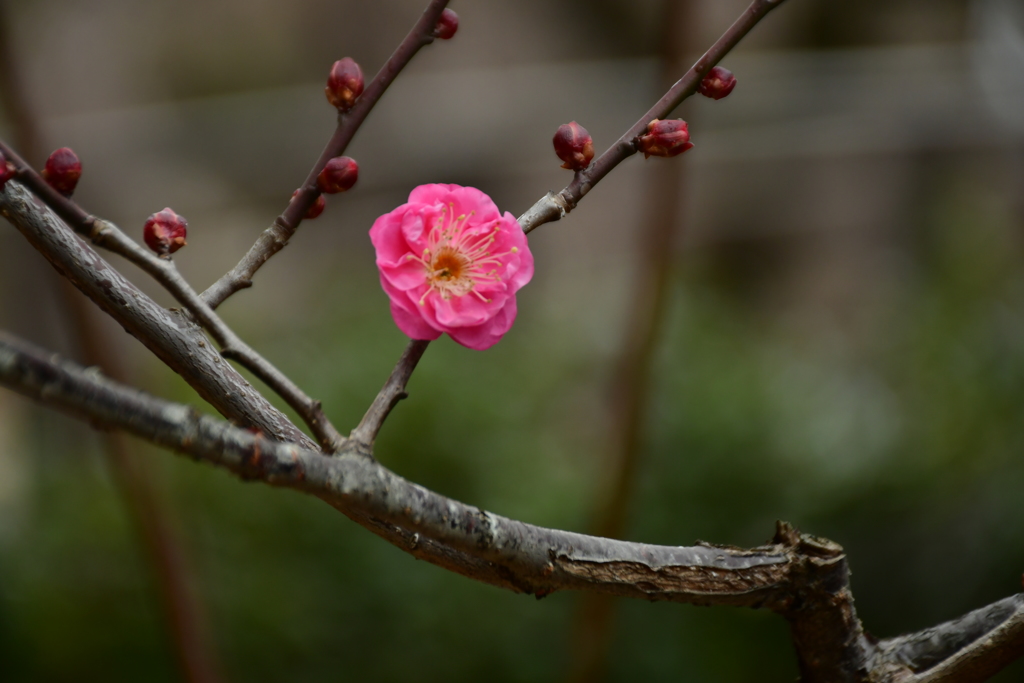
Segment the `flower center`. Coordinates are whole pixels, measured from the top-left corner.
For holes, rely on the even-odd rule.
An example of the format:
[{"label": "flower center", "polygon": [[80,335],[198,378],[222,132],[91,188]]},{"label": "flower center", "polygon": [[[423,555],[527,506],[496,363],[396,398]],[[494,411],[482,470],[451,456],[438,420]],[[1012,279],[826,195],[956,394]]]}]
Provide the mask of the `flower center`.
[{"label": "flower center", "polygon": [[426,252],[422,260],[426,266],[426,281],[430,288],[426,291],[437,291],[445,301],[453,296],[462,296],[472,290],[475,284],[472,275],[472,261],[456,247],[451,245],[444,245],[434,251],[432,256]]},{"label": "flower center", "polygon": [[416,260],[424,265],[427,288],[420,300],[421,306],[431,291],[437,292],[444,300],[465,295],[471,292],[484,302],[491,301],[474,289],[477,285],[486,282],[501,282],[501,276],[496,273],[503,263],[501,258],[517,251],[514,246],[510,252],[502,254],[492,254],[490,250],[500,229],[500,220],[493,221],[490,230],[474,234],[467,234],[466,228],[472,214],[455,216],[453,207],[449,205],[448,210],[430,231],[427,237],[427,245],[421,258],[409,253],[407,258]]},{"label": "flower center", "polygon": [[463,271],[468,264],[466,258],[452,247],[448,246],[440,248],[431,263],[432,275],[433,279],[438,279],[447,281],[456,280],[462,277]]}]

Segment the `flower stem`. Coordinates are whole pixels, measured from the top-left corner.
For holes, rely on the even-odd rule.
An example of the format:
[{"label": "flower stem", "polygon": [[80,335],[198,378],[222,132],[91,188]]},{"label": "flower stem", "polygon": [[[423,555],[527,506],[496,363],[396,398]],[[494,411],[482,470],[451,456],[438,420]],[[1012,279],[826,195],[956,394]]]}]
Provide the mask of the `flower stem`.
[{"label": "flower stem", "polygon": [[412,373],[429,344],[429,340],[411,340],[407,346],[387,381],[356,428],[352,432],[349,438],[364,455],[371,456],[374,441],[384,421],[397,403],[408,396],[405,390]]}]

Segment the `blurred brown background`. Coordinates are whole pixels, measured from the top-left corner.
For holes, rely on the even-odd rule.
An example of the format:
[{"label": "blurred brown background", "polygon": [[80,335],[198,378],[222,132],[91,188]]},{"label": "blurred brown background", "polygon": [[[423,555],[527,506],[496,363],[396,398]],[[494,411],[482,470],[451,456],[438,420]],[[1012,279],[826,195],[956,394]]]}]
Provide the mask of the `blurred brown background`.
[{"label": "blurred brown background", "polygon": [[[1020,590],[1024,549],[1024,6],[1018,0],[788,0],[723,61],[740,82],[727,100],[690,99],[680,109],[697,147],[676,160],[631,158],[602,182],[568,218],[531,234],[538,275],[519,297],[519,321],[499,346],[480,354],[443,340],[432,345],[379,442],[383,464],[444,494],[534,523],[586,531],[613,484],[614,379],[639,285],[654,266],[644,255],[650,218],[677,209],[667,285],[623,536],[646,542],[759,544],[779,517],[847,547],[859,610],[867,628],[881,637],[916,630]],[[362,166],[357,188],[338,197],[220,311],[249,342],[319,399],[341,430],[354,425],[404,347],[378,283],[366,230],[421,182],[452,182],[478,186],[515,215],[570,180],[549,147],[556,126],[575,118],[604,150],[660,96],[666,33],[694,60],[747,5],[737,0],[692,0],[682,12],[658,0],[454,1],[462,23],[456,38],[424,49],[382,99],[348,151]],[[419,16],[425,2],[31,0],[4,3],[12,62],[37,131],[36,165],[56,146],[72,146],[85,166],[76,200],[137,236],[147,215],[169,205],[189,220],[189,244],[174,260],[198,289],[228,269],[283,208],[333,130],[334,116],[321,91],[332,61],[352,55],[370,79]],[[471,583],[408,558],[314,499],[250,484],[132,442],[152,475],[188,560],[188,579],[207,613],[209,643],[228,680],[555,680],[568,674],[578,596],[557,594],[540,602]],[[0,680],[179,680],[152,578],[94,431],[0,392]],[[623,602],[613,616],[602,674],[610,680],[787,681],[797,675],[785,623],[768,613]],[[0,230],[0,326],[72,357],[79,351],[54,271],[10,228]],[[136,384],[164,396],[197,404],[187,387],[113,324],[100,324]],[[672,192],[653,199],[649,187],[673,163],[685,169]],[[148,292],[171,305],[135,268],[110,258]],[[10,142],[21,136],[6,101],[0,132]],[[998,680],[1024,676],[1019,665]]]}]

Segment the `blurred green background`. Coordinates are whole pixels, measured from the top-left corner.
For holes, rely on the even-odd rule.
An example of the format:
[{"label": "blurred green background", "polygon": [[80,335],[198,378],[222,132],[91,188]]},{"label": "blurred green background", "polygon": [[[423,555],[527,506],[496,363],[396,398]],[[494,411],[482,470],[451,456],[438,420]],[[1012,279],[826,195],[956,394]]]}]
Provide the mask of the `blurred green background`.
[{"label": "blurred green background", "polygon": [[[496,348],[475,353],[444,339],[431,346],[378,442],[378,458],[394,471],[449,496],[534,524],[586,531],[607,493],[612,461],[613,380],[638,286],[653,266],[643,256],[652,180],[670,164],[686,165],[673,201],[680,212],[625,538],[656,543],[762,544],[779,518],[847,548],[860,617],[879,638],[916,630],[1020,591],[1024,541],[1024,13],[1014,0],[872,0],[860,3],[788,0],[725,61],[740,83],[726,100],[691,99],[681,109],[697,147],[677,160],[631,158],[596,188],[570,217],[530,234],[538,276],[520,295],[517,325]],[[172,1],[5,2],[9,48],[37,129],[36,164],[58,145],[74,147],[86,168],[76,199],[136,235],[147,215],[169,205],[190,220],[189,245],[174,260],[200,289],[229,267],[284,207],[334,127],[321,87],[333,60],[352,55],[370,78],[419,15],[423,1]],[[462,21],[456,38],[424,49],[384,98],[348,152],[361,162],[360,184],[328,205],[221,313],[249,342],[317,398],[343,432],[356,423],[404,347],[379,286],[366,230],[421,182],[477,185],[515,215],[569,180],[549,149],[556,126],[577,119],[604,149],[657,99],[667,3],[650,0],[452,2]],[[176,534],[224,680],[533,681],[565,679],[579,595],[557,593],[541,601],[479,585],[410,558],[314,499],[249,483],[132,441]],[[7,681],[179,681],[155,580],[97,434],[87,427],[6,392],[0,394],[0,679]],[[771,613],[622,601],[614,614],[604,674],[608,680],[791,681],[797,673],[785,622]],[[0,326],[74,358],[81,354],[55,274],[12,228],[0,230]],[[113,324],[99,321],[134,382],[161,396],[199,405],[191,390]],[[734,0],[692,0],[676,33],[697,57],[746,5]],[[132,267],[110,259],[159,301],[171,302]],[[20,133],[7,114],[0,135],[13,140]],[[1021,680],[1020,662],[996,680]]]}]

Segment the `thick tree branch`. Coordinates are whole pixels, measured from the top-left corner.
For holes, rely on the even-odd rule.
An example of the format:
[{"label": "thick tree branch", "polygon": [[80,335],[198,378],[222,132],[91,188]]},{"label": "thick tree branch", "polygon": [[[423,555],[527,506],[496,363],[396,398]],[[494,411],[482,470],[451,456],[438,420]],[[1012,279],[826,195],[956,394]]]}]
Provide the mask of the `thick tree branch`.
[{"label": "thick tree branch", "polygon": [[987,680],[1008,665],[1024,655],[1024,610],[1018,609],[1011,617],[997,627],[933,668],[917,676],[912,683],[979,683]]},{"label": "thick tree branch", "polygon": [[235,360],[251,371],[287,402],[304,419],[325,451],[335,452],[345,440],[325,416],[319,402],[306,395],[295,383],[238,337],[231,329],[198,295],[181,275],[170,257],[162,258],[142,247],[111,222],[91,216],[75,203],[55,190],[7,145],[0,141],[0,150],[17,168],[17,178],[27,186],[73,230],[98,245],[122,256],[151,275],[171,293],[213,337],[221,348],[222,356]]},{"label": "thick tree branch", "polygon": [[519,218],[519,223],[527,233],[545,223],[559,220],[572,210],[583,196],[620,163],[637,151],[635,140],[644,131],[651,120],[667,118],[682,101],[695,93],[704,75],[738,44],[741,39],[770,11],[781,4],[785,0],[754,0],[750,6],[677,83],[670,88],[660,100],[607,150],[584,170],[576,173],[571,183],[559,193],[550,192]]},{"label": "thick tree branch", "polygon": [[866,681],[874,648],[866,637],[855,610],[853,597],[849,584],[849,571],[846,557],[841,547],[830,540],[799,534],[791,527],[782,526],[776,536],[776,542],[798,547],[806,560],[796,571],[786,607],[780,612],[788,619],[803,683],[857,683]]},{"label": "thick tree branch", "polygon": [[879,657],[886,661],[906,667],[918,675],[908,679],[909,683],[972,683],[986,680],[1008,664],[1024,655],[1024,594],[1017,594],[973,611],[961,617],[915,633],[881,641],[878,645]]},{"label": "thick tree branch", "polygon": [[[88,419],[98,425],[123,428],[142,437],[228,469],[242,477],[305,491],[321,498],[410,553],[476,579],[539,596],[561,589],[583,589],[624,596],[698,604],[767,607],[784,615],[791,623],[804,681],[866,681],[873,665],[892,667],[886,656],[878,656],[862,632],[849,590],[845,555],[835,543],[800,534],[783,524],[770,545],[748,550],[714,546],[672,547],[637,544],[536,527],[448,499],[402,479],[349,446],[334,459],[294,445],[274,442],[191,410],[121,386],[98,375],[4,335],[0,337],[0,382],[22,393]],[[945,642],[970,642],[980,618],[969,616],[936,629],[948,632],[967,629],[971,633]],[[1013,640],[1016,615],[997,628],[1010,634],[995,646],[976,655],[998,657]],[[920,639],[906,637],[892,641],[892,651],[910,652]],[[933,652],[953,663],[961,656],[947,649]],[[929,678],[928,681],[977,679]],[[993,620],[999,610],[988,609]]]},{"label": "thick tree branch", "polygon": [[243,478],[312,493],[349,512],[399,527],[415,535],[406,550],[413,551],[428,541],[445,546],[449,555],[462,558],[464,574],[481,563],[493,566],[490,575],[474,576],[506,587],[541,595],[562,589],[590,589],[648,599],[710,604],[782,607],[786,603],[788,577],[800,559],[781,543],[748,550],[714,546],[672,547],[630,543],[541,528],[499,516],[450,499],[405,480],[348,446],[333,458],[294,444],[280,443],[199,413],[184,405],[170,403],[116,383],[91,370],[32,347],[5,334],[0,334],[0,382],[19,392],[89,420],[94,425],[124,429],[143,438],[229,470]]},{"label": "thick tree branch", "polygon": [[337,128],[299,190],[298,194],[270,228],[266,229],[237,265],[202,293],[202,298],[214,309],[236,292],[252,286],[252,277],[261,266],[275,254],[286,246],[307,212],[320,193],[316,183],[317,177],[330,159],[342,155],[365,119],[395,78],[421,48],[433,42],[435,26],[449,0],[431,0],[417,23],[347,113],[339,113]]},{"label": "thick tree branch", "polygon": [[[0,332],[0,384],[89,421],[96,426],[123,429],[153,442],[229,470],[240,477],[314,494],[410,554],[475,579],[540,597],[557,590],[578,589],[637,598],[705,605],[732,605],[771,609],[790,621],[804,683],[883,682],[943,683],[982,680],[1019,655],[1024,612],[1020,595],[920,634],[883,642],[881,650],[866,638],[854,611],[845,553],[833,542],[802,534],[782,522],[771,544],[750,549],[704,545],[689,547],[653,546],[536,527],[449,499],[403,479],[359,452],[351,442],[334,458],[293,444],[281,443],[111,381],[94,369],[85,369]],[[911,663],[939,660],[925,675],[913,679],[908,665],[895,661],[897,652]]]},{"label": "thick tree branch", "polygon": [[273,438],[313,446],[313,442],[265,399],[223,359],[206,339],[199,327],[180,311],[164,309],[129,282],[80,239],[47,207],[13,179],[0,192],[0,211],[53,266],[189,384],[224,416],[241,425],[259,430]]}]

